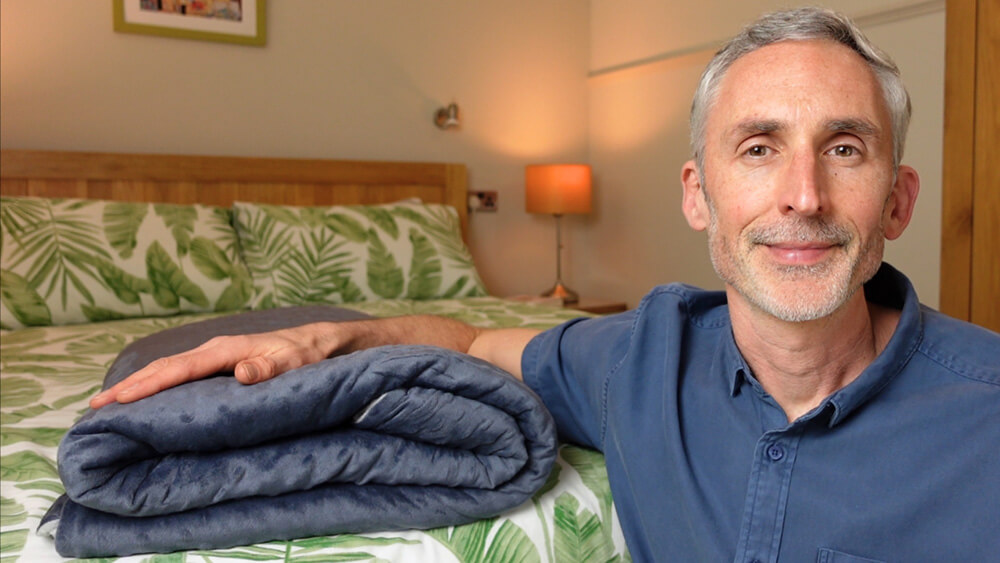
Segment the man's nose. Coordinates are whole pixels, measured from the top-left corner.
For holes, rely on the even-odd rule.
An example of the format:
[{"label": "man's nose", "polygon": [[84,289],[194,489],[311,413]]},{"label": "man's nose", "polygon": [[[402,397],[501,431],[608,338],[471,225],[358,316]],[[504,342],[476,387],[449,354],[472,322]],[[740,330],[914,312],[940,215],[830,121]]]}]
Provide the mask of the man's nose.
[{"label": "man's nose", "polygon": [[783,178],[778,202],[781,213],[793,213],[804,216],[812,216],[826,211],[828,204],[826,200],[826,183],[821,163],[813,152],[803,150],[795,153],[789,162]]}]

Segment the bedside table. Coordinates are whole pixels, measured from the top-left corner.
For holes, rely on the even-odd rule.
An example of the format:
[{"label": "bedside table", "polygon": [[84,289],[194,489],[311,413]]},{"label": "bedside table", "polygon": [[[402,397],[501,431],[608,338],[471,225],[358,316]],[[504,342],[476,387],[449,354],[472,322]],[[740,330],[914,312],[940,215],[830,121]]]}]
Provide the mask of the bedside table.
[{"label": "bedside table", "polygon": [[565,304],[564,308],[574,309],[595,314],[605,314],[623,312],[627,310],[626,302],[605,300],[592,298],[581,298],[577,303],[569,304]]}]

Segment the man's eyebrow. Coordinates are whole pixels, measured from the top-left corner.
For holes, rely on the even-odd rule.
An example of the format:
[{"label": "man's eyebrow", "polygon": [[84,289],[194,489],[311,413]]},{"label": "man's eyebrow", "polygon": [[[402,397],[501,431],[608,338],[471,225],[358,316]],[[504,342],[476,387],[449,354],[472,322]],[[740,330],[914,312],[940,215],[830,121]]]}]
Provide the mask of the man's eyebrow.
[{"label": "man's eyebrow", "polygon": [[[742,138],[757,135],[773,133],[788,128],[788,124],[782,120],[772,119],[748,119],[734,125],[728,132],[728,137],[738,137]],[[847,118],[832,119],[825,124],[826,130],[836,133],[851,133],[859,136],[876,137],[881,136],[882,131],[877,125],[870,121],[862,118]]]},{"label": "man's eyebrow", "polygon": [[857,135],[878,137],[881,132],[880,128],[872,122],[864,119],[847,118],[845,119],[838,119],[832,120],[827,123],[827,129],[832,132],[844,132],[857,134]]},{"label": "man's eyebrow", "polygon": [[741,136],[761,134],[765,134],[780,130],[785,127],[784,123],[778,120],[766,119],[748,119],[737,124],[731,129],[730,134],[737,134]]}]

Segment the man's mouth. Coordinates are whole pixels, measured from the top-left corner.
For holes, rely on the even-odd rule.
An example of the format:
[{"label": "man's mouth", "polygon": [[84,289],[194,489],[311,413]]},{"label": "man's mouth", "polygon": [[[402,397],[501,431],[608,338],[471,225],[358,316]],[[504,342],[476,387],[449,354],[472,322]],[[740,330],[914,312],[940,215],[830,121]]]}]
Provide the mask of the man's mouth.
[{"label": "man's mouth", "polygon": [[784,242],[764,244],[773,259],[784,265],[795,265],[810,266],[826,259],[841,245],[834,243],[819,242],[811,243],[796,242],[792,243]]},{"label": "man's mouth", "polygon": [[766,250],[769,258],[779,265],[788,266],[813,266],[828,260],[834,253],[847,245],[851,239],[851,233],[843,227],[827,222],[791,222],[754,229],[749,234],[749,241],[754,245]]}]

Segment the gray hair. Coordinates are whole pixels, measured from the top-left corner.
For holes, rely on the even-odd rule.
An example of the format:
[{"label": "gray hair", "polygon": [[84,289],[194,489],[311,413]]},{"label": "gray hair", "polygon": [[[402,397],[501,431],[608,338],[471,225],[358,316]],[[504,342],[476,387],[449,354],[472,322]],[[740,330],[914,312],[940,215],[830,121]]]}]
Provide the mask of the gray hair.
[{"label": "gray hair", "polygon": [[691,148],[700,174],[704,180],[703,168],[707,117],[717,97],[722,79],[729,68],[737,59],[767,45],[788,40],[832,40],[850,48],[863,58],[874,73],[881,87],[892,123],[894,170],[898,169],[902,156],[911,113],[910,99],[901,79],[898,67],[887,54],[870,42],[848,18],[831,10],[815,7],[805,7],[767,14],[748,26],[718,51],[703,73],[693,101],[690,118]]}]

